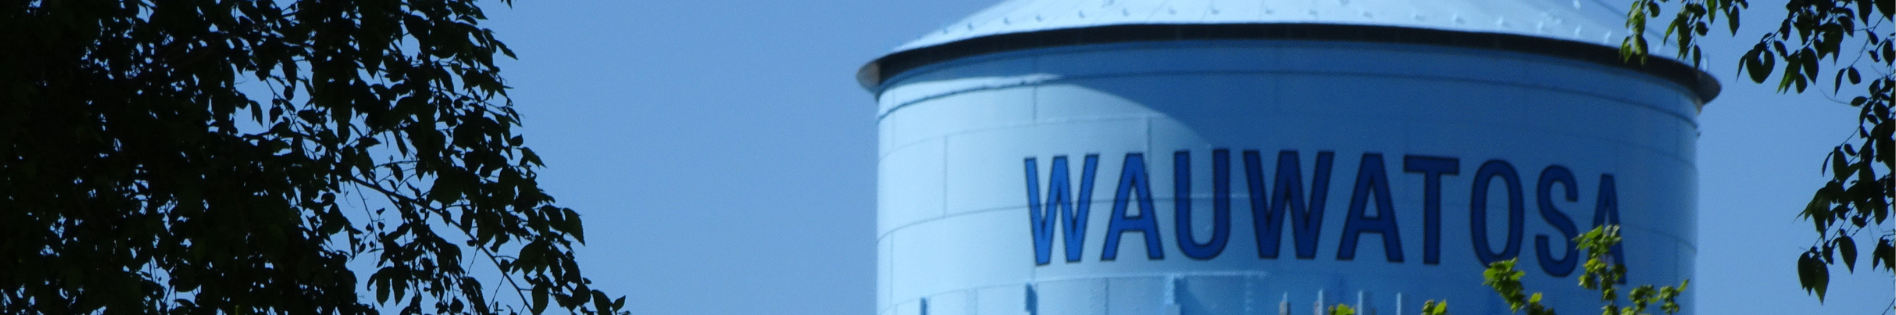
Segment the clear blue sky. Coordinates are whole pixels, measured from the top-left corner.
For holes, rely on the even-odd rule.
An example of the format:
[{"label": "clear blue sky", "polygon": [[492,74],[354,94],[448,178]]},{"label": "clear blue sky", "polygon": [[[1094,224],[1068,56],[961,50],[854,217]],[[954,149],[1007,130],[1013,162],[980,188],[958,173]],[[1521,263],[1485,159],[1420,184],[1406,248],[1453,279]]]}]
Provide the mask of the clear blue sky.
[{"label": "clear blue sky", "polygon": [[[488,23],[520,56],[502,64],[518,108],[525,117],[528,142],[549,164],[539,175],[543,187],[585,216],[590,243],[579,254],[588,275],[611,293],[628,295],[628,308],[636,314],[872,314],[874,310],[875,102],[852,79],[857,67],[908,40],[994,3],[990,1],[903,0],[791,1],[524,1],[510,9],[490,2]],[[1700,222],[1698,269],[1691,288],[1698,293],[1697,314],[1880,314],[1896,294],[1888,272],[1835,273],[1829,303],[1823,306],[1796,286],[1795,257],[1816,239],[1808,223],[1793,220],[1823,178],[1818,173],[1825,152],[1851,135],[1855,110],[1814,95],[1777,96],[1771,89],[1737,80],[1730,59],[1751,43],[1721,38],[1710,52],[1710,69],[1727,87],[1699,116]],[[1742,33],[1747,40],[1776,23],[1781,4],[1758,2]]]}]

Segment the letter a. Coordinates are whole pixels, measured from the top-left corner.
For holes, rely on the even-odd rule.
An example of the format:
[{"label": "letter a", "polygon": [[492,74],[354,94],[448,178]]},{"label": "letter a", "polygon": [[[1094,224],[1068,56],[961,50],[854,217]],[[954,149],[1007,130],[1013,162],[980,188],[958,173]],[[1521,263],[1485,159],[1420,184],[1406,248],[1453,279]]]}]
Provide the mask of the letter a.
[{"label": "letter a", "polygon": [[[1116,193],[1101,260],[1108,261],[1116,259],[1122,233],[1136,231],[1141,232],[1144,237],[1148,259],[1156,260],[1164,258],[1154,207],[1142,153],[1128,153],[1121,170],[1121,177]],[[1127,216],[1129,198],[1136,197],[1131,194],[1135,194],[1138,199],[1139,214],[1135,216]]]},{"label": "letter a", "polygon": [[[1360,234],[1365,233],[1376,233],[1382,235],[1386,261],[1399,263],[1404,261],[1396,214],[1392,206],[1387,176],[1382,155],[1378,153],[1365,153],[1361,160],[1355,186],[1353,191],[1337,256],[1338,260],[1354,260]],[[1369,194],[1375,194],[1376,217],[1368,217],[1365,212]]]}]

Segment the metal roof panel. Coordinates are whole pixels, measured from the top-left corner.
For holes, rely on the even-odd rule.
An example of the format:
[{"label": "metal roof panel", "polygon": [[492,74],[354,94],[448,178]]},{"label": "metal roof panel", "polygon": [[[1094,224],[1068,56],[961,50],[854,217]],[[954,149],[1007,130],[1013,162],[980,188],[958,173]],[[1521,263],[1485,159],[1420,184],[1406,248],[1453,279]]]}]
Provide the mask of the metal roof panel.
[{"label": "metal roof panel", "polygon": [[1282,23],[1392,26],[1469,32],[1515,34],[1591,43],[1614,47],[1624,33],[1622,8],[1610,7],[1596,0],[1534,0],[1512,1],[1450,0],[1009,0],[938,29],[894,49],[899,52],[984,36],[1060,29],[1137,24],[1235,24]]}]

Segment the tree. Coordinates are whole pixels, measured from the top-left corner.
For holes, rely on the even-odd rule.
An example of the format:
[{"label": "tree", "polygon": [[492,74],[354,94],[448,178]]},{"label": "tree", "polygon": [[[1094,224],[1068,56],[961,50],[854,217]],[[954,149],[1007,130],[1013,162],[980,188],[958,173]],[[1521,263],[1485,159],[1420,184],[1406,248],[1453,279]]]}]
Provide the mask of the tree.
[{"label": "tree", "polygon": [[[1860,109],[1852,139],[1835,146],[1821,166],[1832,178],[1816,191],[1811,201],[1798,216],[1812,223],[1818,237],[1798,259],[1798,273],[1802,287],[1822,300],[1827,292],[1831,267],[1840,263],[1852,274],[1859,257],[1857,238],[1876,238],[1876,242],[1870,254],[1870,268],[1896,272],[1896,233],[1882,227],[1891,217],[1891,201],[1896,192],[1896,116],[1892,111],[1892,90],[1896,88],[1896,66],[1896,28],[1891,24],[1896,5],[1888,0],[1791,0],[1784,5],[1788,12],[1775,31],[1766,32],[1738,61],[1737,70],[1756,83],[1763,83],[1773,75],[1778,75],[1777,91],[1803,93],[1829,78],[1833,91],[1821,92],[1830,100]],[[1734,37],[1738,35],[1740,16],[1748,5],[1745,0],[1682,0],[1670,8],[1675,15],[1662,34],[1661,43],[1676,43],[1678,57],[1698,62],[1702,53],[1698,39],[1706,35],[1721,16]],[[1630,11],[1627,24],[1633,32],[1622,43],[1622,56],[1643,61],[1649,48],[1645,35],[1647,19],[1659,17],[1667,9],[1669,0],[1637,0]],[[1844,87],[1861,88],[1860,92],[1845,92]]]},{"label": "tree", "polygon": [[[1652,285],[1641,285],[1625,293],[1626,300],[1630,305],[1620,305],[1621,284],[1625,279],[1626,270],[1624,266],[1613,263],[1610,249],[1621,241],[1618,225],[1605,225],[1593,229],[1575,238],[1578,248],[1585,251],[1587,258],[1578,284],[1585,289],[1600,292],[1602,315],[1647,315],[1649,307],[1656,306],[1667,314],[1675,314],[1681,309],[1676,300],[1689,284],[1689,279],[1676,286],[1656,287]],[[1514,268],[1518,257],[1491,263],[1483,272],[1484,284],[1492,288],[1509,306],[1511,311],[1518,312],[1525,310],[1527,315],[1556,315],[1555,310],[1542,304],[1543,296],[1540,292],[1528,294],[1520,279],[1525,273]],[[1422,315],[1449,315],[1446,301],[1427,300],[1422,309]],[[1356,312],[1346,305],[1339,304],[1328,309],[1328,315],[1351,315]]]},{"label": "tree", "polygon": [[[9,0],[0,12],[0,123],[0,291],[0,312],[15,314],[375,313],[384,308],[405,313],[540,313],[552,305],[577,313],[612,313],[623,307],[624,298],[610,299],[583,277],[574,257],[575,242],[585,242],[579,215],[538,188],[534,170],[543,163],[511,128],[520,124],[493,59],[514,54],[479,22],[485,18],[475,0],[344,1],[200,0]],[[476,263],[497,269],[503,284],[488,289],[471,269]],[[361,260],[375,266],[364,284],[346,264]],[[502,304],[490,293],[519,298],[524,307]],[[375,291],[373,304],[358,296],[361,288]]]},{"label": "tree", "polygon": [[[1640,285],[1624,293],[1630,305],[1619,305],[1620,284],[1624,282],[1626,271],[1625,266],[1612,263],[1610,249],[1621,241],[1616,224],[1596,228],[1575,238],[1575,243],[1588,254],[1579,283],[1584,289],[1600,291],[1600,301],[1605,304],[1602,308],[1602,315],[1645,315],[1649,307],[1656,305],[1667,314],[1674,314],[1681,310],[1675,299],[1689,286],[1690,280],[1683,281],[1677,286],[1655,287],[1651,285]],[[1520,280],[1524,272],[1513,269],[1518,258],[1491,263],[1484,273],[1484,283],[1494,289],[1509,304],[1512,311],[1519,312],[1525,309],[1529,315],[1555,315],[1554,310],[1541,304],[1542,293],[1527,294]],[[1424,313],[1431,315],[1447,315],[1443,306],[1440,313]]]}]

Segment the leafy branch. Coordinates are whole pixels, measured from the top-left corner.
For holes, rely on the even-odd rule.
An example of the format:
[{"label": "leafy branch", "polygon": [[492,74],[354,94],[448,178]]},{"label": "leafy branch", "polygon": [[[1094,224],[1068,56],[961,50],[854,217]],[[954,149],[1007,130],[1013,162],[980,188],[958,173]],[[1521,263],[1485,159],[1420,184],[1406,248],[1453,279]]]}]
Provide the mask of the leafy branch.
[{"label": "leafy branch", "polygon": [[[479,2],[468,0],[304,1],[0,1],[0,84],[0,256],[0,314],[380,313],[383,307],[402,313],[480,314],[542,312],[554,307],[581,314],[617,313],[625,298],[610,299],[580,273],[575,248],[585,242],[580,216],[538,187],[536,170],[545,165],[513,128],[522,125],[494,59],[515,54],[480,22],[486,19]],[[463,259],[469,247],[495,266],[525,309],[491,300]],[[353,194],[362,201],[364,216],[348,217],[337,199]],[[374,271],[363,280],[348,265],[357,259],[370,259]],[[437,227],[452,229],[466,242],[450,241]],[[368,205],[374,195],[387,205]],[[358,294],[365,284],[375,295]]]},{"label": "leafy branch", "polygon": [[[1817,238],[1807,250],[1799,254],[1797,271],[1801,287],[1822,301],[1828,292],[1831,268],[1840,262],[1852,274],[1859,257],[1857,237],[1874,236],[1876,240],[1870,255],[1871,268],[1887,272],[1896,271],[1896,233],[1883,225],[1891,219],[1891,201],[1896,195],[1896,119],[1891,109],[1896,83],[1892,65],[1896,60],[1896,30],[1891,29],[1892,16],[1896,16],[1896,4],[1886,0],[1790,0],[1784,5],[1787,12],[1775,30],[1765,32],[1737,61],[1738,73],[1755,83],[1765,83],[1775,74],[1778,93],[1800,93],[1830,77],[1833,88],[1825,97],[1832,100],[1848,99],[1847,104],[1860,109],[1850,139],[1833,147],[1824,160],[1819,173],[1831,175],[1797,216],[1812,223]],[[1708,34],[1707,22],[1725,17],[1732,35],[1736,37],[1745,0],[1679,0],[1674,17],[1660,41],[1677,41],[1679,57],[1700,60],[1700,37]],[[1646,57],[1646,18],[1659,16],[1670,0],[1636,0],[1626,25],[1634,32],[1623,41],[1621,54],[1629,59]],[[1860,94],[1847,95],[1843,87],[1861,87]]]},{"label": "leafy branch", "polygon": [[[1684,281],[1677,286],[1655,287],[1651,285],[1642,285],[1629,290],[1625,300],[1630,304],[1622,306],[1619,287],[1625,277],[1626,270],[1624,266],[1612,263],[1611,248],[1621,241],[1618,225],[1605,225],[1594,229],[1573,239],[1587,256],[1579,283],[1581,287],[1600,293],[1599,300],[1603,303],[1601,315],[1646,315],[1649,308],[1654,305],[1667,314],[1676,314],[1681,306],[1675,302],[1677,298],[1687,287],[1689,280]],[[1530,315],[1556,315],[1555,310],[1543,304],[1543,294],[1538,292],[1529,294],[1521,281],[1524,272],[1514,269],[1517,258],[1491,263],[1484,272],[1484,284],[1492,288],[1509,306],[1510,310],[1517,313],[1524,311]],[[1431,300],[1425,302],[1422,314],[1427,315],[1448,315],[1446,301],[1439,302]]]}]

